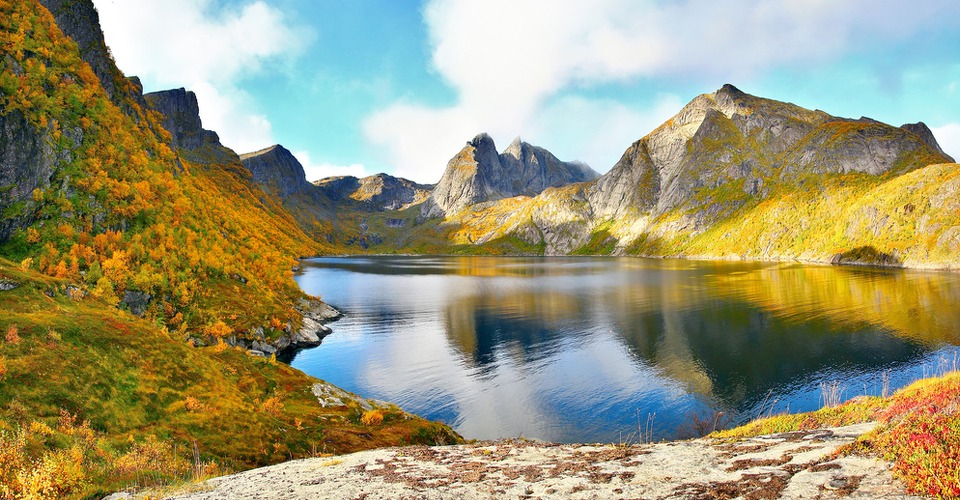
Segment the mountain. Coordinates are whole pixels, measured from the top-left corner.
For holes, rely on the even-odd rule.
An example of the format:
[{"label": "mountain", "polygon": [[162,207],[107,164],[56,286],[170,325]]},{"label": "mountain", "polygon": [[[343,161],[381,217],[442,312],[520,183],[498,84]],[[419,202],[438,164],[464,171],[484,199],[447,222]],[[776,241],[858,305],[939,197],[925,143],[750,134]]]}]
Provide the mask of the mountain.
[{"label": "mountain", "polygon": [[367,221],[373,213],[394,211],[421,203],[432,187],[384,174],[377,174],[360,179],[352,176],[330,177],[311,183],[307,181],[303,167],[290,151],[278,144],[265,149],[240,156],[243,165],[250,173],[252,181],[262,188],[265,197],[283,206],[284,210],[295,218],[301,229],[316,240],[323,243],[326,252],[341,252],[363,250],[383,240],[378,234],[369,234]]},{"label": "mountain", "polygon": [[[187,91],[182,88],[143,94],[149,108],[159,112],[163,117],[160,125],[172,135],[168,145],[174,150],[185,150],[191,152],[197,151],[206,146],[216,150],[224,148],[220,142],[218,135],[214,132],[203,128],[199,112],[199,105],[196,95],[192,92]],[[235,154],[230,150],[225,159],[235,161]]]},{"label": "mountain", "polygon": [[[960,218],[952,208],[955,204],[957,167],[922,123],[894,127],[868,118],[848,119],[786,103],[750,95],[729,84],[714,92],[698,96],[665,123],[630,146],[610,171],[592,182],[547,189],[532,199],[480,205],[435,227],[424,226],[420,240],[446,239],[448,245],[477,247],[472,252],[568,254],[605,254],[765,260],[796,260],[945,268],[956,268],[960,259]],[[448,168],[449,178],[460,180],[446,189],[449,199],[476,199],[475,181]],[[479,150],[472,142],[450,165],[466,164],[468,171]]]},{"label": "mountain", "polygon": [[362,178],[347,176],[331,177],[318,180],[313,183],[332,199],[338,201],[347,198],[354,200],[375,211],[388,211],[401,209],[411,205],[421,203],[435,186],[419,184],[407,179],[395,177],[384,173],[380,173]]},{"label": "mountain", "polygon": [[503,153],[498,153],[493,139],[485,133],[476,136],[455,156],[448,162],[445,172],[431,194],[422,207],[421,215],[426,218],[456,213],[473,204],[518,196],[535,196],[547,188],[596,179],[598,174],[584,164],[572,162],[562,162],[546,150],[515,139]]},{"label": "mountain", "polygon": [[[619,162],[593,186],[589,193],[590,202],[600,217],[614,217],[630,210],[648,212],[655,216],[680,208],[706,208],[696,223],[703,223],[744,203],[752,197],[765,198],[768,184],[792,184],[809,175],[864,173],[876,176],[888,173],[902,173],[928,164],[953,161],[938,148],[929,129],[924,137],[907,128],[897,128],[866,118],[855,120],[834,117],[822,111],[811,111],[792,104],[751,96],[728,84],[715,92],[696,97],[671,119],[629,147]],[[694,194],[706,189],[735,184],[745,193],[717,208],[708,207],[713,200],[694,199]],[[917,124],[913,130],[927,129],[925,125]]]},{"label": "mountain", "polygon": [[[143,95],[138,79],[125,77],[116,67],[104,42],[91,0],[24,0],[0,3],[0,291],[0,445],[5,454],[0,467],[0,497],[99,497],[131,485],[165,484],[197,473],[249,467],[328,451],[454,438],[446,427],[407,415],[395,407],[368,403],[267,357],[270,353],[299,342],[316,343],[331,310],[299,289],[292,276],[298,257],[331,251],[328,243],[305,232],[286,208],[257,184],[238,156],[202,127],[196,96],[182,89]],[[358,419],[364,411],[377,411],[384,424],[373,428]],[[160,458],[143,463],[144,453]]]},{"label": "mountain", "polygon": [[298,193],[313,192],[312,186],[306,179],[303,167],[290,151],[280,145],[275,145],[258,151],[239,155],[243,165],[251,172],[253,181],[275,193],[282,198]]}]

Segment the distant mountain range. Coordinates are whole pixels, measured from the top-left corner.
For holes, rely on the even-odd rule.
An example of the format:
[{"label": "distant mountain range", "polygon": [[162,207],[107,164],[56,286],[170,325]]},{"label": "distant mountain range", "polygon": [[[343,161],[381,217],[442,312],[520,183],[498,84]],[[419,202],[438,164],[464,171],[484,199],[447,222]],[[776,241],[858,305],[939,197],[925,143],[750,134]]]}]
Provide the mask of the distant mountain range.
[{"label": "distant mountain range", "polygon": [[[923,122],[894,127],[868,118],[848,119],[778,101],[751,96],[728,84],[713,93],[697,96],[668,121],[627,148],[619,162],[601,177],[585,164],[561,161],[548,151],[517,139],[500,154],[488,134],[479,134],[449,161],[443,176],[434,187],[382,174],[364,179],[332,178],[315,182],[322,189],[312,202],[287,203],[294,208],[315,205],[318,218],[335,225],[345,238],[327,238],[333,244],[375,252],[443,252],[549,254],[603,254],[769,260],[795,260],[923,267],[957,267],[957,248],[937,243],[957,225],[951,213],[923,198],[954,173],[953,159],[944,153]],[[910,196],[913,209],[887,230],[893,219],[883,213],[896,197]],[[277,181],[263,179],[254,155],[244,155],[244,162],[267,191],[276,192]],[[308,186],[298,165],[289,171],[287,185]],[[896,189],[913,178],[923,186],[900,193]],[[288,152],[286,161],[296,161]]]}]

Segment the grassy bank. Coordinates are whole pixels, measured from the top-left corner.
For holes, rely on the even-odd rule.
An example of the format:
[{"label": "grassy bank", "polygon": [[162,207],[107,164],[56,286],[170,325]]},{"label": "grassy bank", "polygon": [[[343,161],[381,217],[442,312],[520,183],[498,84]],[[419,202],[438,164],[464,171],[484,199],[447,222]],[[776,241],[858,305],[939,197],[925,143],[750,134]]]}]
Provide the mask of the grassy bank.
[{"label": "grassy bank", "polygon": [[808,413],[781,415],[760,419],[735,429],[713,433],[712,437],[734,439],[783,432],[847,425],[876,420],[879,425],[852,445],[838,452],[846,454],[868,454],[878,456],[894,462],[894,474],[906,483],[911,492],[951,498],[960,496],[960,372],[953,372],[940,377],[919,380],[886,398],[874,397],[860,397],[839,405]]}]

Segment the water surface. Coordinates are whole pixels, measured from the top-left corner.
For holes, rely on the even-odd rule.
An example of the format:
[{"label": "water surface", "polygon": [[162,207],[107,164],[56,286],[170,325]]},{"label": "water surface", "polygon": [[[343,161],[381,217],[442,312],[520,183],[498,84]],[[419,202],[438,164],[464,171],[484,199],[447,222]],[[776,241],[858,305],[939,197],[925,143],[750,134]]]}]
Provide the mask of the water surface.
[{"label": "water surface", "polygon": [[651,421],[654,439],[696,436],[695,417],[712,422],[721,411],[720,422],[732,426],[763,414],[818,409],[822,404],[824,383],[839,387],[843,399],[893,389],[956,364],[960,348],[960,274],[780,264],[728,263],[614,258],[399,257],[354,257],[305,260],[297,280],[305,292],[318,295],[345,313],[321,346],[296,353],[291,365],[362,396],[395,402],[406,410],[448,423],[467,438],[527,437],[562,442],[620,442],[637,439],[638,427],[645,435]]}]

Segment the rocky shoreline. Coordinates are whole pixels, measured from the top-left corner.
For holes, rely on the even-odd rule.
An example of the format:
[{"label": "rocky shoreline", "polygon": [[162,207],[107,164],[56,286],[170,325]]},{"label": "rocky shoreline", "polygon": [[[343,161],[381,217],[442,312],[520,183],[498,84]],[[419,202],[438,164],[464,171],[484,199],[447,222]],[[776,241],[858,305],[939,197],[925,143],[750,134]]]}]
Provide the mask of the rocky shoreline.
[{"label": "rocky shoreline", "polygon": [[316,299],[301,298],[293,308],[302,315],[301,326],[296,329],[289,324],[284,328],[284,332],[278,339],[267,339],[263,327],[257,327],[250,334],[252,339],[241,338],[235,335],[226,339],[226,343],[232,346],[247,349],[251,355],[267,357],[272,355],[291,357],[292,353],[300,349],[318,346],[326,336],[333,331],[326,325],[337,320],[343,316],[341,312],[328,304]]},{"label": "rocky shoreline", "polygon": [[626,446],[614,445],[559,444],[514,440],[441,447],[407,447],[372,450],[341,456],[298,460],[213,479],[174,495],[175,499],[269,498],[276,499],[327,498],[629,498],[909,498],[904,485],[893,477],[890,463],[875,458],[856,455],[837,456],[837,450],[873,428],[874,422],[843,427],[783,433],[735,441],[706,438],[674,442]]}]

